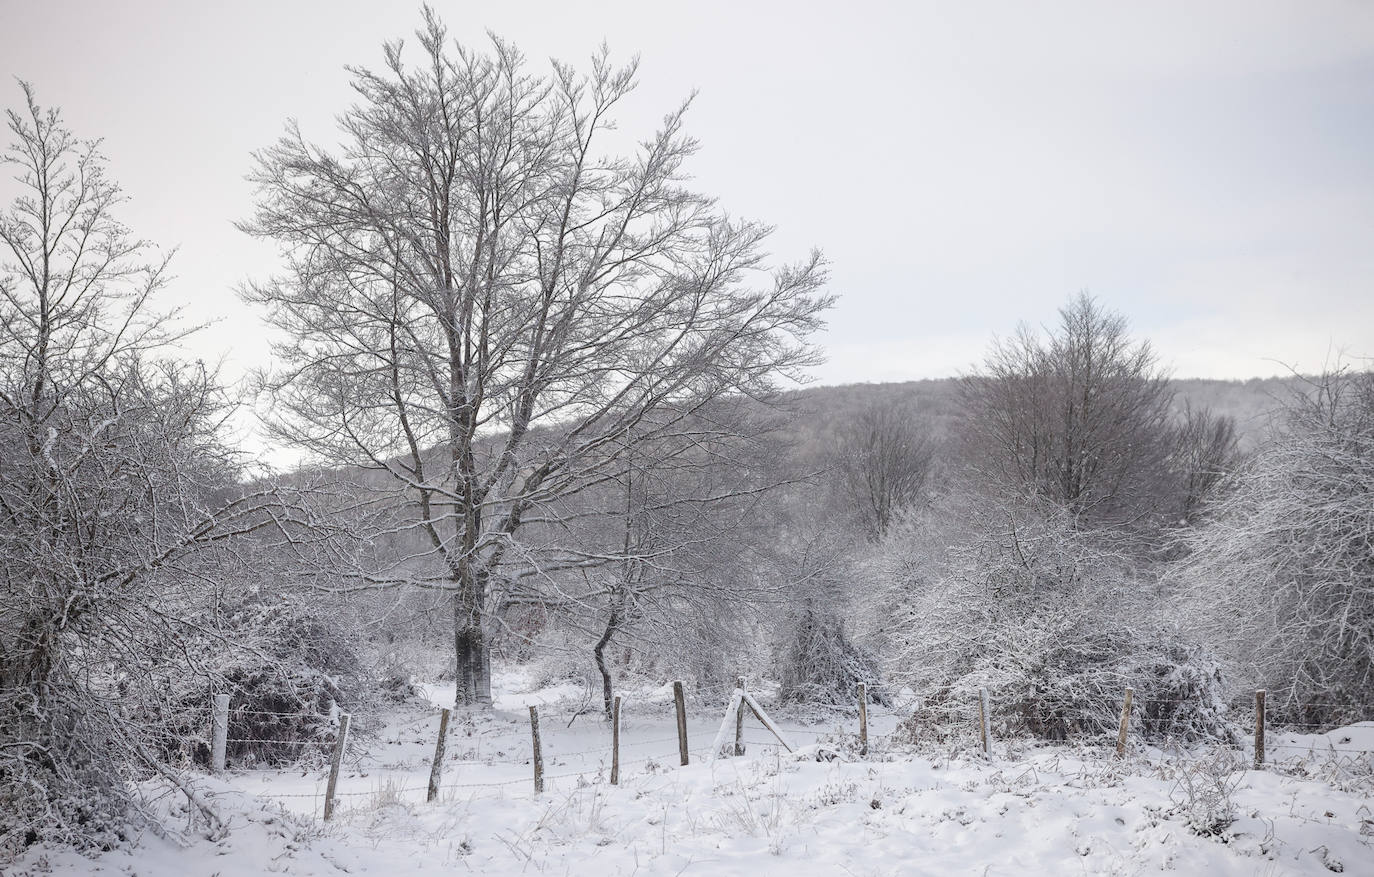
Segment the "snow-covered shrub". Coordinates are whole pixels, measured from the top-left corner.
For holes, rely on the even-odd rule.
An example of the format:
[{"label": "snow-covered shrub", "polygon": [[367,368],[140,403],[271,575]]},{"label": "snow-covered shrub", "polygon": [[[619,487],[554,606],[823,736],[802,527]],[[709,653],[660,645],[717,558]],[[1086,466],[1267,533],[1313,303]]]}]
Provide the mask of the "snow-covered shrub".
[{"label": "snow-covered shrub", "polygon": [[571,683],[575,683],[587,689],[600,684],[594,678],[596,669],[591,659],[591,649],[569,632],[557,627],[550,626],[538,639],[532,652],[524,666],[529,675],[529,683],[534,688],[539,689]]},{"label": "snow-covered shrub", "polygon": [[785,702],[831,706],[856,707],[857,683],[866,682],[869,699],[877,703],[887,703],[887,698],[880,684],[881,670],[875,658],[846,637],[841,619],[834,614],[818,607],[809,600],[793,613],[777,659],[781,684],[780,699]]},{"label": "snow-covered shrub", "polygon": [[1232,798],[1244,775],[1243,769],[1232,752],[1224,748],[1217,748],[1201,757],[1188,752],[1176,761],[1177,770],[1171,797],[1190,831],[1202,837],[1220,837],[1237,818],[1237,808]]},{"label": "snow-covered shrub", "polygon": [[1125,688],[1134,687],[1138,728],[1148,739],[1228,737],[1220,676],[1214,661],[1169,630],[1151,622],[1147,606],[1155,585],[1132,556],[1110,549],[1101,534],[1079,531],[1066,513],[1034,506],[1014,512],[980,510],[963,524],[975,535],[948,549],[940,566],[923,568],[895,611],[893,677],[926,695],[925,714],[912,723],[916,728],[975,713],[978,689],[989,690],[994,723],[1004,732],[1054,739],[1115,734]]},{"label": "snow-covered shrub", "polygon": [[880,664],[873,654],[853,641],[845,624],[853,603],[849,579],[854,568],[849,552],[851,545],[845,534],[821,529],[805,540],[798,540],[782,566],[789,583],[790,601],[785,611],[778,614],[774,626],[774,663],[780,684],[781,702],[857,709],[857,684],[865,683],[870,701],[887,704]]},{"label": "snow-covered shrub", "polygon": [[[179,637],[247,534],[266,523],[270,498],[263,492],[245,492],[239,458],[223,428],[236,406],[211,369],[185,356],[190,330],[157,295],[169,278],[167,256],[134,235],[118,216],[124,199],[95,141],[75,135],[55,108],[41,106],[28,84],[20,83],[21,102],[5,115],[5,141],[0,147],[8,198],[0,207],[0,577],[0,859],[39,841],[90,847],[116,843],[131,825],[156,819],[136,783],[155,775],[177,787],[216,831],[224,827],[202,797],[160,759],[152,730],[139,719],[166,696],[165,676],[151,671],[156,660],[174,660]],[[185,662],[169,676],[186,677]]]},{"label": "snow-covered shrub", "polygon": [[0,862],[41,840],[56,845],[109,849],[125,840],[133,817],[130,798],[122,781],[132,775],[103,742],[114,738],[117,729],[110,714],[84,708],[77,702],[45,703],[41,709],[26,710],[14,703],[6,714],[18,718],[9,732],[13,740],[50,741],[30,758],[15,742],[0,749]]},{"label": "snow-covered shrub", "polygon": [[1322,377],[1289,407],[1286,430],[1260,449],[1233,479],[1228,492],[1209,509],[1209,520],[1182,540],[1187,555],[1177,568],[1186,624],[1201,638],[1216,644],[1243,688],[1266,687],[1270,692],[1268,704],[1275,720],[1336,725],[1368,717],[1365,704],[1374,701],[1374,451],[1374,373],[1339,373]]},{"label": "snow-covered shrub", "polygon": [[[205,674],[175,687],[170,711],[162,717],[161,738],[168,756],[208,765],[212,694],[230,694],[227,757],[229,764],[293,762],[303,758],[322,758],[335,738],[339,711],[355,708],[365,696],[368,681],[361,675],[358,659],[342,634],[329,621],[288,600],[254,598],[227,615],[221,630],[187,645]],[[225,648],[226,637],[234,646]]]}]

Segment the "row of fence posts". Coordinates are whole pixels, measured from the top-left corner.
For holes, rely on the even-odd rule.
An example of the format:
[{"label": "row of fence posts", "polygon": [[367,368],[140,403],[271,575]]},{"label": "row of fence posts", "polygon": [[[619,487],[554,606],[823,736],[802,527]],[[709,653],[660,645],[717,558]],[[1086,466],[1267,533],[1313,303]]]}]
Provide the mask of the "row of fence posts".
[{"label": "row of fence posts", "polygon": [[[351,714],[341,713],[338,733],[333,747],[326,789],[323,818],[331,820],[335,807],[335,795],[346,749],[351,718]],[[226,769],[227,736],[230,696],[226,694],[215,695],[212,719],[212,772],[219,773]],[[448,729],[452,713],[449,708],[441,708],[438,732],[427,790],[427,801],[432,802],[437,798],[441,787]],[[682,681],[673,681],[673,692],[681,767],[690,762],[684,687]],[[532,704],[529,708],[532,749],[533,784],[535,793],[544,792],[544,769],[538,710]],[[620,777],[620,740],[621,698],[618,694],[613,700],[611,728],[612,735],[610,783],[618,786]],[[858,687],[860,752],[868,755],[867,695],[866,683],[859,682]],[[745,753],[743,738],[744,709],[736,711],[734,755],[741,756]],[[739,676],[737,683],[740,689],[744,690],[745,680]]]},{"label": "row of fence posts", "polygon": [[[212,722],[212,771],[221,772],[225,770],[229,705],[229,694],[215,695]],[[343,712],[333,750],[324,806],[324,819],[329,820],[333,815],[336,789],[346,747],[351,716]],[[442,708],[437,739],[427,791],[427,801],[433,802],[439,795],[451,709]],[[544,792],[544,768],[537,706],[529,706],[534,792]],[[674,681],[673,690],[681,766],[689,765],[689,756],[684,687],[682,681]],[[1265,689],[1255,691],[1254,768],[1262,770],[1265,760]],[[612,734],[610,783],[618,786],[620,777],[620,732],[621,698],[618,694],[613,701],[611,727]],[[984,755],[990,757],[992,744],[990,699],[987,689],[979,689],[978,714],[980,747]],[[859,681],[857,688],[860,755],[869,755],[867,709],[868,696],[866,683]],[[1125,756],[1134,692],[1129,686],[1124,694],[1116,747],[1117,757]],[[744,709],[737,710],[733,755],[744,755],[743,732]],[[739,689],[744,690],[745,680],[738,678]]]}]

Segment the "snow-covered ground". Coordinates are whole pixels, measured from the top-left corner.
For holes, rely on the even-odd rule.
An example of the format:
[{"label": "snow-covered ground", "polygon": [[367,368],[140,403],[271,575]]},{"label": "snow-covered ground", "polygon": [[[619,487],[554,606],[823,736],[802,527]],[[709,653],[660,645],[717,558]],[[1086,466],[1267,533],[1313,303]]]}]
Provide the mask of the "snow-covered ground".
[{"label": "snow-covered ground", "polygon": [[[494,715],[453,720],[441,799],[424,802],[438,712],[410,704],[363,725],[340,785],[340,808],[330,823],[320,822],[325,771],[237,772],[205,783],[235,827],[227,839],[185,846],[148,834],[138,846],[87,859],[69,852],[33,853],[15,871],[154,875],[351,874],[780,874],[816,875],[1140,873],[1227,874],[1374,874],[1374,816],[1368,796],[1374,722],[1315,736],[1274,735],[1275,757],[1305,759],[1307,777],[1272,771],[1216,771],[1202,751],[1181,759],[1150,751],[1119,761],[1105,751],[1000,743],[991,761],[961,747],[925,748],[916,753],[882,747],[868,759],[816,760],[819,745],[845,746],[855,729],[853,717],[822,724],[782,721],[800,752],[789,756],[751,721],[747,755],[708,762],[706,755],[720,718],[703,715],[690,722],[692,764],[680,768],[669,688],[631,692],[624,707],[621,785],[608,785],[609,731],[592,713],[567,725],[574,687],[529,690],[525,676],[502,675]],[[547,780],[543,795],[532,792],[528,711],[531,702],[540,706]],[[1234,804],[1235,821],[1214,836],[1199,833],[1207,797],[1220,785]],[[891,730],[896,719],[876,709],[871,722],[875,739]],[[437,703],[448,703],[453,690],[433,687],[427,693]]]}]

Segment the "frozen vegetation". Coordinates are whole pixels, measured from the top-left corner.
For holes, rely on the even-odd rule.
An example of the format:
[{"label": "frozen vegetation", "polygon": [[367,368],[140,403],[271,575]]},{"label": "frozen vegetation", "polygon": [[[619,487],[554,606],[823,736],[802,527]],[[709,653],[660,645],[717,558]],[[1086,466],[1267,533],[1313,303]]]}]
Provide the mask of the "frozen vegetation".
[{"label": "frozen vegetation", "polygon": [[[12,873],[181,875],[330,874],[864,874],[868,875],[1078,873],[1296,874],[1362,873],[1374,824],[1367,801],[1374,779],[1374,722],[1308,735],[1271,735],[1271,770],[1254,771],[1243,748],[1133,746],[1120,760],[1111,746],[996,742],[986,759],[972,737],[911,746],[892,739],[899,718],[879,706],[870,711],[873,752],[863,759],[856,754],[857,717],[851,712],[818,721],[782,720],[798,752],[788,755],[755,720],[746,724],[746,755],[707,760],[718,717],[698,712],[689,725],[693,763],[679,767],[670,689],[643,687],[626,693],[620,785],[608,785],[609,730],[593,716],[564,724],[580,693],[567,684],[528,690],[528,673],[497,673],[495,708],[452,727],[443,790],[437,802],[425,803],[437,712],[417,700],[375,716],[349,756],[339,785],[341,808],[329,823],[319,822],[325,772],[318,769],[236,770],[202,784],[233,827],[228,838],[181,843],[148,832],[135,845],[89,859],[72,851],[34,850]],[[546,791],[532,793],[527,703],[543,707]],[[171,795],[159,802],[174,825],[196,819]],[[425,687],[436,703],[449,704],[452,686]]]},{"label": "frozen vegetation", "polygon": [[[1253,385],[1181,386],[1123,316],[1086,292],[1066,300],[1056,324],[994,340],[969,375],[943,384],[783,392],[820,358],[813,338],[835,301],[820,251],[775,259],[768,225],[737,219],[693,184],[686,103],[636,139],[610,134],[637,72],[602,49],[587,69],[537,66],[504,40],[460,48],[429,7],[414,42],[388,45],[378,66],[348,68],[357,100],[318,141],[296,128],[251,158],[256,201],[240,228],[277,248],[283,269],[242,289],[272,328],[275,360],[247,387],[231,388],[184,350],[194,333],[170,304],[169,260],[117,220],[122,198],[99,152],[21,82],[4,164],[21,192],[0,214],[0,860],[7,873],[569,873],[587,874],[1312,873],[1369,871],[1374,745],[1374,372],[1349,366],[1263,385],[1271,406],[1258,416]],[[262,432],[303,462],[282,473],[249,458],[226,425],[245,403],[262,412]],[[734,749],[733,721],[724,715],[740,677],[792,748],[746,716],[745,753],[712,757],[717,733]],[[436,801],[426,801],[441,708],[452,711]],[[685,682],[688,765],[679,764],[674,681]],[[610,718],[622,709],[620,783],[610,783]],[[544,747],[534,753],[529,707],[539,707]],[[868,718],[868,751],[858,739],[860,685]],[[339,756],[338,786],[327,803],[331,753]]]}]

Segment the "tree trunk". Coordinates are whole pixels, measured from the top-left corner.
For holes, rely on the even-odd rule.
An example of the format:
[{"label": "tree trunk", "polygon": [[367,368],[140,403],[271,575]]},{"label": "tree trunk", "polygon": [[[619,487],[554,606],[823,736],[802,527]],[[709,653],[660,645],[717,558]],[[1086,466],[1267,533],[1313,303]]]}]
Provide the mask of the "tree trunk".
[{"label": "tree trunk", "polygon": [[461,710],[471,705],[474,701],[475,689],[468,630],[459,619],[455,619],[455,640],[454,651],[456,663],[455,670],[455,707]]},{"label": "tree trunk", "polygon": [[460,709],[475,706],[489,709],[492,704],[490,655],[486,636],[481,626],[478,613],[468,606],[461,593],[454,596],[454,642],[456,691],[455,696],[455,706]]},{"label": "tree trunk", "polygon": [[478,621],[473,626],[469,639],[470,653],[469,663],[472,667],[473,687],[473,700],[478,707],[490,709],[493,703],[491,688],[491,671],[490,652],[485,632]]},{"label": "tree trunk", "polygon": [[619,622],[619,614],[618,609],[613,609],[608,620],[607,625],[603,634],[594,647],[594,655],[597,666],[601,674],[603,686],[603,705],[605,714],[608,720],[612,719],[613,701],[613,694],[612,681],[604,659],[604,651],[610,640],[618,628]]}]

